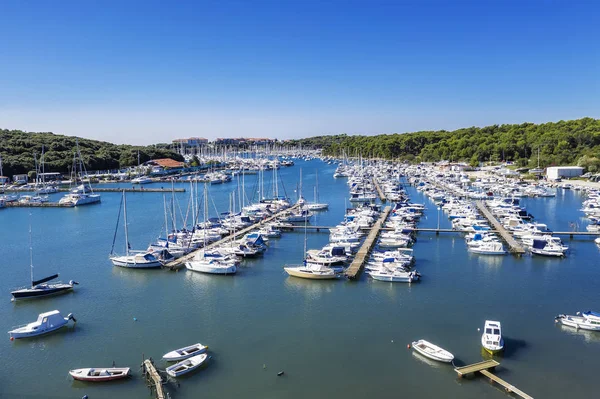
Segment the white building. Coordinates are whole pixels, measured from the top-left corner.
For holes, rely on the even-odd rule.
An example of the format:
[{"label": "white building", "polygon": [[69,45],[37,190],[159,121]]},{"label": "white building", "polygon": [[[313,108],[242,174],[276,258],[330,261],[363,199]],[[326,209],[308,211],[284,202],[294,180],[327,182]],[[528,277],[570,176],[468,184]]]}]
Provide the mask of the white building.
[{"label": "white building", "polygon": [[567,178],[581,176],[583,173],[583,167],[573,166],[557,166],[553,167],[546,167],[546,176],[548,180],[555,180],[559,178]]}]

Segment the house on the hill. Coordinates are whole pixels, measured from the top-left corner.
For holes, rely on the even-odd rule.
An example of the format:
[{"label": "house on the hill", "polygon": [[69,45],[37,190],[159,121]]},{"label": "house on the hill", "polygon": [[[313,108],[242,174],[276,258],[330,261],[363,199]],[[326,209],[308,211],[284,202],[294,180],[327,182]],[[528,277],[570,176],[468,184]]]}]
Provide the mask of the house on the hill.
[{"label": "house on the hill", "polygon": [[185,166],[184,162],[177,161],[170,158],[164,158],[160,159],[156,159],[145,162],[144,165],[152,168],[151,174],[156,175],[165,174],[169,172],[175,172],[181,170],[183,170]]}]

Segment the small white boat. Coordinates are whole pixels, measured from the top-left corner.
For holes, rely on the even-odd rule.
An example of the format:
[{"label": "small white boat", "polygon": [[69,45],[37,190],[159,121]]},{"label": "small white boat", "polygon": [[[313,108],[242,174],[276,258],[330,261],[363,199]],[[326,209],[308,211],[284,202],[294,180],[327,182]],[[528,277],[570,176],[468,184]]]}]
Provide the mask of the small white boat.
[{"label": "small white boat", "polygon": [[498,321],[494,321],[486,320],[484,327],[484,331],[481,338],[481,342],[484,349],[492,355],[501,352],[504,348],[504,342],[501,331],[501,323]]},{"label": "small white boat", "polygon": [[207,352],[208,347],[199,343],[192,345],[174,350],[163,355],[163,359],[167,361],[179,361],[184,360],[193,356]]},{"label": "small white boat", "polygon": [[69,320],[76,322],[76,320],[71,313],[67,317],[63,317],[57,309],[52,311],[40,314],[35,322],[22,326],[16,328],[8,332],[11,339],[15,339],[26,338],[46,334],[66,326]]},{"label": "small white boat", "polygon": [[408,271],[410,272],[399,270],[391,270],[386,267],[382,267],[382,268],[376,271],[371,271],[370,276],[375,280],[391,282],[402,282],[411,283],[414,281],[419,281],[421,275],[416,271]]},{"label": "small white boat", "polygon": [[419,353],[431,359],[436,360],[442,362],[448,363],[452,362],[454,358],[453,354],[425,340],[420,340],[412,343],[412,348]]},{"label": "small white boat", "polygon": [[182,375],[186,374],[196,369],[202,365],[208,358],[208,354],[204,353],[192,357],[175,364],[171,366],[166,369],[167,374],[173,377],[178,377]]},{"label": "small white boat", "polygon": [[102,382],[115,380],[125,378],[130,376],[130,368],[116,368],[85,368],[70,370],[69,373],[73,379],[81,381],[96,382]]}]

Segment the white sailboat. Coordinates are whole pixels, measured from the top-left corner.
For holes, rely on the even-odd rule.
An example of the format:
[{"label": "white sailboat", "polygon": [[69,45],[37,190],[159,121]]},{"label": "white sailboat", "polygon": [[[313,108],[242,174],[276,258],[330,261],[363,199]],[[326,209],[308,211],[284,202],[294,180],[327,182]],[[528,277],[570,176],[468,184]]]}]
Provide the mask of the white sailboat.
[{"label": "white sailboat", "polygon": [[[135,253],[130,250],[130,245],[128,237],[127,207],[125,191],[123,190],[122,203],[124,218],[125,242],[125,250],[126,254],[121,256],[113,255],[114,246],[115,240],[113,240],[113,245],[111,251],[110,259],[114,266],[129,268],[159,268],[162,266],[162,262],[152,253],[147,251],[138,251]],[[120,216],[121,207],[118,212]],[[117,221],[117,229],[118,227],[118,219]],[[115,239],[116,237],[116,231],[115,233]]]},{"label": "white sailboat", "polygon": [[318,169],[316,172],[316,184],[314,190],[314,202],[312,203],[306,203],[305,206],[308,210],[316,211],[329,209],[328,208],[328,204],[326,203],[320,203],[319,201],[318,188]]},{"label": "white sailboat", "polygon": [[[335,279],[340,276],[333,269],[321,264],[308,263],[305,258],[302,265],[293,266],[295,265],[284,266],[285,272],[290,276],[308,279],[318,280]],[[305,219],[304,240],[304,254],[307,254],[307,222]]]},{"label": "white sailboat", "polygon": [[[186,262],[185,265],[187,270],[209,274],[232,275],[237,272],[237,267],[235,263],[223,261],[215,257],[206,256],[205,251],[202,251],[200,256],[193,260]],[[208,202],[207,189],[207,185],[205,182],[204,187],[204,226],[207,222]],[[206,239],[207,235],[206,232],[203,236],[203,247],[206,247]]]},{"label": "white sailboat", "polygon": [[73,173],[72,179],[76,182],[77,180],[77,169],[79,168],[80,175],[82,182],[82,184],[78,186],[59,200],[59,204],[77,206],[101,202],[101,198],[99,194],[94,194],[90,185],[85,184],[84,177],[87,173],[84,166],[80,150],[78,145],[78,141],[76,141],[76,146],[77,150],[74,156]]}]

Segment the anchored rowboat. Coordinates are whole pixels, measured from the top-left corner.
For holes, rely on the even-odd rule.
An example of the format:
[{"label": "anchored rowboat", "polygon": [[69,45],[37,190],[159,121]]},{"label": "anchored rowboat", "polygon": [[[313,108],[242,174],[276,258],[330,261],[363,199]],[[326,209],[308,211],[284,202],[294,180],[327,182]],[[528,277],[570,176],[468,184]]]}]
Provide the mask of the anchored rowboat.
[{"label": "anchored rowboat", "polygon": [[178,377],[188,373],[196,369],[208,360],[208,356],[205,352],[204,354],[197,355],[190,358],[182,361],[171,366],[166,369],[167,374],[173,377]]},{"label": "anchored rowboat", "polygon": [[417,352],[431,359],[442,362],[449,363],[454,359],[454,355],[451,353],[425,340],[420,340],[412,343],[412,348]]},{"label": "anchored rowboat", "polygon": [[180,361],[202,353],[205,353],[208,347],[198,343],[193,345],[174,350],[163,355],[163,359],[167,361]]},{"label": "anchored rowboat", "polygon": [[69,374],[76,380],[92,382],[102,382],[120,379],[128,377],[130,374],[130,368],[84,368],[80,369],[69,370]]}]

